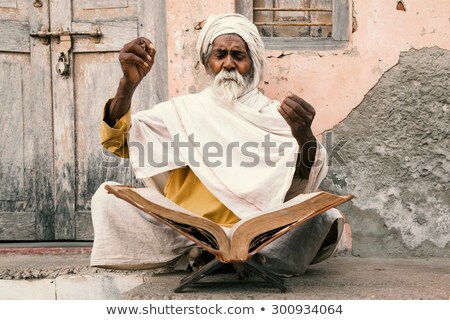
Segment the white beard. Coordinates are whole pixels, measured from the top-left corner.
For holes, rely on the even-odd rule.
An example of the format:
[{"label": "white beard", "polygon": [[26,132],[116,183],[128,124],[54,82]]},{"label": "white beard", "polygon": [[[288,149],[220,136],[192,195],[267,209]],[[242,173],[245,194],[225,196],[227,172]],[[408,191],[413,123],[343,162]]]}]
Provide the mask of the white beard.
[{"label": "white beard", "polygon": [[238,71],[234,70],[231,71],[223,70],[214,77],[214,83],[213,87],[217,96],[226,106],[230,106],[235,100],[243,94],[247,92],[250,84],[250,79],[241,75]]}]

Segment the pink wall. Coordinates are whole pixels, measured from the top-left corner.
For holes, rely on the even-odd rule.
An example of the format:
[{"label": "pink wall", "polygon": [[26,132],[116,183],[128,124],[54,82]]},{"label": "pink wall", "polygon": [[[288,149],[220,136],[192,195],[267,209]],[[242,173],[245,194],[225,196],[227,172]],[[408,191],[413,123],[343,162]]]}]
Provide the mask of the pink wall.
[{"label": "pink wall", "polygon": [[216,14],[235,11],[235,0],[229,0],[224,1],[190,0],[183,1],[171,0],[167,0],[167,15],[169,76],[169,97],[195,92],[204,87],[205,74],[202,66],[198,61],[195,48],[198,35],[200,31],[194,28],[211,14]]},{"label": "pink wall", "polygon": [[[340,122],[361,102],[365,95],[377,82],[384,73],[398,62],[400,52],[415,48],[436,46],[450,50],[450,0],[403,0],[407,11],[396,10],[398,0],[353,0],[353,15],[356,19],[359,28],[352,35],[348,48],[334,51],[284,51],[285,57],[277,58],[283,51],[267,51],[270,69],[270,73],[265,80],[269,83],[259,85],[267,96],[281,101],[289,90],[301,96],[316,108],[317,114],[313,129],[318,135]],[[207,80],[202,65],[198,63],[195,51],[195,44],[199,32],[193,28],[210,14],[236,11],[234,0],[221,1],[191,0],[180,1],[167,0],[169,80],[169,97],[201,90],[205,85]]]}]

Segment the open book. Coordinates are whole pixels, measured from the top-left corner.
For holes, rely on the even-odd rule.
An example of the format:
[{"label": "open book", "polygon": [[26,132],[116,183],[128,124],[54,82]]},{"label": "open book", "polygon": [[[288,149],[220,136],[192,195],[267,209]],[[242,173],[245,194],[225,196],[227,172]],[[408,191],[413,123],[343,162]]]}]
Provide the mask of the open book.
[{"label": "open book", "polygon": [[188,238],[201,247],[214,255],[223,263],[242,262],[249,260],[252,255],[271,242],[290,230],[329,209],[337,206],[351,199],[353,196],[340,196],[325,192],[319,192],[300,195],[267,212],[262,212],[241,220],[231,228],[223,227],[208,219],[195,214],[184,209],[165,197],[157,191],[150,188],[138,188],[122,185],[107,185],[106,189],[111,193],[127,201]]}]

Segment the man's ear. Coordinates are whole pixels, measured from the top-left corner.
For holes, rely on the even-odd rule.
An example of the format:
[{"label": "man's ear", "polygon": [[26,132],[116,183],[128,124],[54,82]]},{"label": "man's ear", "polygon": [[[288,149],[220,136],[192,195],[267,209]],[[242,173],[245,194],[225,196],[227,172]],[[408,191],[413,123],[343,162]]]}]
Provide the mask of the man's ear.
[{"label": "man's ear", "polygon": [[208,62],[207,61],[204,65],[206,73],[209,75],[212,75],[213,73],[211,68]]}]

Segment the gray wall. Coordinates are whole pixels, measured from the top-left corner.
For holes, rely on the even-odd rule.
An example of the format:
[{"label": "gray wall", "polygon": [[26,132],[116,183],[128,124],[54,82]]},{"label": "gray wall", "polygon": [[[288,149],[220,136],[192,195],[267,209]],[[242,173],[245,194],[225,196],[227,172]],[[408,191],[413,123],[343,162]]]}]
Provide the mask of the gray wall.
[{"label": "gray wall", "polygon": [[352,203],[341,206],[352,228],[353,236],[353,254],[363,256],[450,256],[450,109],[450,52],[434,47],[402,53],[398,64],[385,73],[372,90],[368,92],[361,104],[343,121],[324,135],[324,141],[330,154],[330,171],[321,188],[343,194],[352,194],[356,196]]}]

